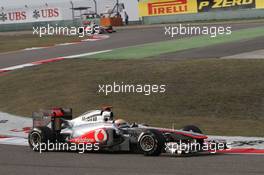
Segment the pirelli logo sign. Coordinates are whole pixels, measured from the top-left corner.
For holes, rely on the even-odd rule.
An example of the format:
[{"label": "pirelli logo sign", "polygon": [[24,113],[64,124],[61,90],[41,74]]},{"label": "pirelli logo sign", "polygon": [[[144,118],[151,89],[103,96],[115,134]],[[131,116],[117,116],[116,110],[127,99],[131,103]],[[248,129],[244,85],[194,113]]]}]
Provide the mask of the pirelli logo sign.
[{"label": "pirelli logo sign", "polygon": [[173,1],[163,2],[149,3],[148,6],[148,14],[151,15],[156,15],[169,14],[180,13],[187,12],[188,8],[187,4],[187,0],[171,0]]},{"label": "pirelli logo sign", "polygon": [[150,16],[169,15],[177,14],[192,13],[196,13],[197,11],[197,5],[196,0],[150,0],[146,1],[142,1],[139,3],[139,7],[140,15],[143,16]]}]

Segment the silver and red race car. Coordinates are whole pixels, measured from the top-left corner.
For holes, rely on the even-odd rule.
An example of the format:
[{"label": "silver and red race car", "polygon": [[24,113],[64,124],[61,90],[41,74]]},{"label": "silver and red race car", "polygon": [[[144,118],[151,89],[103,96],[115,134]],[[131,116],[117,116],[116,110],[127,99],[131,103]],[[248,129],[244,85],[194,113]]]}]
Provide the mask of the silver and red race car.
[{"label": "silver and red race car", "polygon": [[116,32],[113,28],[112,26],[104,26],[104,27],[97,24],[93,21],[88,21],[84,23],[83,22],[83,26],[79,28],[79,34],[83,34],[84,33],[86,35],[91,35],[104,34],[108,33],[108,34]]},{"label": "silver and red race car", "polygon": [[[157,156],[165,152],[176,154],[202,152],[205,143],[210,146],[210,150],[215,149],[222,143],[212,144],[216,141],[207,141],[207,136],[202,134],[201,130],[195,126],[189,125],[180,130],[152,127],[145,124],[140,124],[134,123],[130,124],[121,119],[114,120],[114,115],[110,107],[106,107],[100,110],[93,110],[85,113],[74,119],[72,119],[72,110],[67,108],[54,108],[50,110],[44,110],[33,113],[33,127],[28,137],[28,141],[31,148],[37,152],[43,144],[51,143],[80,144],[95,144],[99,151],[126,151],[134,153],[142,153],[147,156]],[[225,147],[225,143],[223,143],[223,147]]]}]

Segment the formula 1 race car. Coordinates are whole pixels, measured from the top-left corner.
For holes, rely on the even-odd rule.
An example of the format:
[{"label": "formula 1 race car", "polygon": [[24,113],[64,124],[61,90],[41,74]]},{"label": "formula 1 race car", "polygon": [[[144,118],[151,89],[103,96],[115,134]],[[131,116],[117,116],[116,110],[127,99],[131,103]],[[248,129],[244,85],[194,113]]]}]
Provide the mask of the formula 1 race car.
[{"label": "formula 1 race car", "polygon": [[101,34],[112,33],[116,32],[113,28],[112,26],[103,26],[105,27],[96,24],[96,23],[89,21],[85,23],[84,23],[82,28],[79,28],[79,34],[85,33],[87,35],[92,35]]},{"label": "formula 1 race car", "polygon": [[[83,16],[82,27],[84,28],[79,30],[84,30],[90,34],[101,34],[112,33],[116,32],[111,25],[107,25],[101,26],[100,24],[100,20],[98,22],[98,19],[100,19],[100,16],[97,15],[99,14],[93,13],[85,13],[81,15]],[[84,31],[78,31],[81,33]]]},{"label": "formula 1 race car", "polygon": [[[31,148],[36,151],[41,150],[41,145],[49,142],[54,143],[79,144],[96,144],[100,151],[127,151],[135,153],[142,153],[147,156],[157,156],[164,152],[179,154],[186,153],[202,152],[202,147],[206,142],[207,136],[202,134],[201,130],[197,127],[190,125],[185,127],[181,130],[167,129],[163,128],[151,127],[144,124],[140,124],[134,123],[130,124],[122,119],[114,120],[114,115],[110,107],[106,107],[101,110],[93,110],[85,113],[74,119],[72,119],[72,110],[64,108],[54,108],[50,110],[44,110],[33,113],[33,127],[28,137],[28,141]],[[198,149],[194,149],[193,145],[198,145]],[[210,140],[210,145],[215,142]],[[190,146],[182,146],[183,143]],[[178,147],[174,147],[176,143]],[[215,143],[213,147],[217,147]],[[214,149],[211,146],[210,149]]]}]

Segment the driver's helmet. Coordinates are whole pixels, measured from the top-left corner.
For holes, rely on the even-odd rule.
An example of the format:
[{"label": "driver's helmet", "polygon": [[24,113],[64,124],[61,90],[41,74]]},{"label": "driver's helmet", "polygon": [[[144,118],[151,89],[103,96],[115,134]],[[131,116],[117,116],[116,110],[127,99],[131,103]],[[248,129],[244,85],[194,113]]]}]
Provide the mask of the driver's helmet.
[{"label": "driver's helmet", "polygon": [[126,120],[120,119],[118,119],[114,121],[114,124],[118,127],[128,127],[129,126],[128,122],[124,121]]},{"label": "driver's helmet", "polygon": [[111,111],[102,111],[102,116],[104,121],[109,121],[113,120],[113,112]]}]

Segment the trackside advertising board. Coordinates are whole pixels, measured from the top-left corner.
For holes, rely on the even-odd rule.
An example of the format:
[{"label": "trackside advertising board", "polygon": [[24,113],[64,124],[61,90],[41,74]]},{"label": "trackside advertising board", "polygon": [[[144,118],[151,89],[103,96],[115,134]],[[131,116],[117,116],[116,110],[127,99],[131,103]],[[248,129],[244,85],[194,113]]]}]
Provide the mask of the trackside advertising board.
[{"label": "trackside advertising board", "polygon": [[140,16],[154,16],[167,15],[180,14],[193,13],[197,13],[197,1],[195,0],[147,0],[143,0],[139,2],[139,10]]},{"label": "trackside advertising board", "polygon": [[4,24],[23,23],[33,22],[48,21],[61,20],[62,18],[62,16],[61,9],[56,7],[42,7],[44,8],[26,9],[18,9],[6,10],[0,11],[0,24]]},{"label": "trackside advertising board", "polygon": [[198,12],[204,12],[216,10],[233,10],[238,9],[251,8],[255,8],[255,0],[197,0],[198,2]]},{"label": "trackside advertising board", "polygon": [[259,9],[264,8],[264,0],[256,0],[256,8]]},{"label": "trackside advertising board", "polygon": [[140,16],[151,16],[170,15],[181,14],[196,13],[212,11],[236,10],[239,9],[256,9],[264,8],[264,0],[141,0],[139,3],[139,10]]}]

